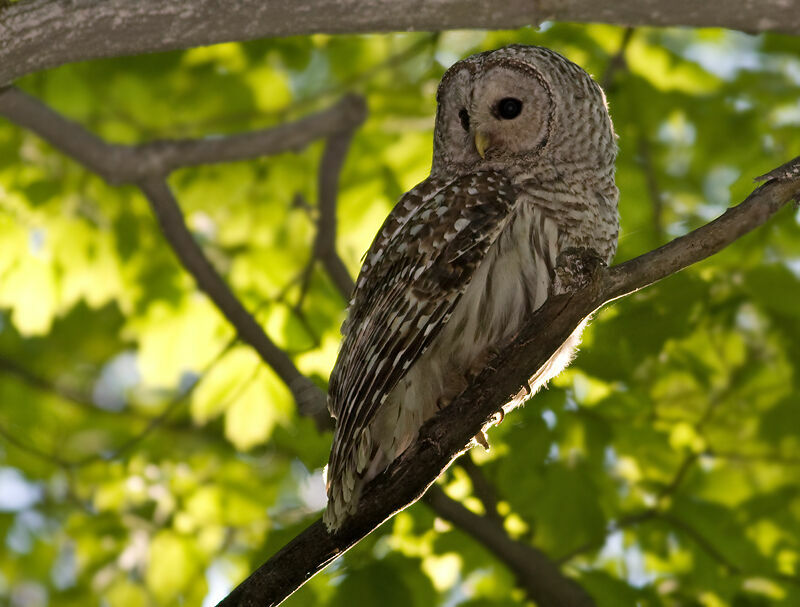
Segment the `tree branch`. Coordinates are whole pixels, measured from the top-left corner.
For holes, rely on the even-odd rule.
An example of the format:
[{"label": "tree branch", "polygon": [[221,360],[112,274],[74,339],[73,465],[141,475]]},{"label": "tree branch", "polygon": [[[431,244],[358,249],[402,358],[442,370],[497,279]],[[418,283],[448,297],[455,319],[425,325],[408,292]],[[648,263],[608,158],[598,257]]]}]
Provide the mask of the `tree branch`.
[{"label": "tree branch", "polygon": [[518,585],[523,589],[531,600],[541,607],[595,607],[595,602],[576,582],[563,575],[557,566],[541,551],[529,545],[514,540],[508,536],[501,522],[491,518],[477,515],[446,495],[439,486],[434,485],[425,493],[424,501],[434,509],[438,515],[464,530],[488,549],[512,571],[516,577]]},{"label": "tree branch", "polygon": [[635,28],[629,26],[624,31],[617,52],[611,57],[607,66],[602,76],[599,81],[602,89],[608,93],[614,86],[614,80],[618,71],[627,68],[627,63],[625,58],[625,54],[632,38],[635,32]]},{"label": "tree branch", "polygon": [[[320,427],[330,426],[324,393],[298,370],[288,355],[272,342],[252,315],[241,303],[205,255],[189,230],[179,206],[167,184],[166,177],[171,171],[181,167],[238,160],[300,149],[318,138],[327,137],[331,139],[326,151],[320,179],[321,207],[335,205],[335,189],[338,185],[338,174],[344,159],[335,155],[345,153],[354,129],[364,121],[366,109],[363,99],[349,95],[329,109],[297,121],[269,129],[214,139],[167,140],[132,146],[109,144],[76,123],[61,116],[34,98],[11,86],[0,93],[0,114],[21,126],[26,127],[112,184],[132,183],[140,188],[147,198],[167,240],[186,269],[235,328],[239,337],[253,347],[290,389],[301,414],[313,417]],[[332,274],[337,284],[345,285],[346,270],[340,259],[337,266],[336,258],[326,262],[338,275]],[[335,208],[325,210],[325,219],[335,228]],[[325,240],[326,258],[332,258],[335,251],[335,240],[330,244]]]},{"label": "tree branch", "polygon": [[459,465],[467,474],[471,482],[474,495],[479,499],[485,510],[487,517],[491,518],[502,525],[504,519],[500,514],[498,510],[498,502],[499,502],[495,488],[492,484],[486,477],[481,469],[469,455],[459,460]]},{"label": "tree branch", "polygon": [[156,177],[149,177],[139,181],[139,186],[147,198],[165,236],[184,267],[195,279],[200,289],[208,295],[220,311],[236,329],[240,339],[254,348],[259,355],[276,373],[291,391],[301,413],[314,418],[320,423],[325,423],[329,417],[325,408],[325,402],[320,390],[309,379],[302,375],[288,355],[271,340],[250,312],[245,308],[207,258],[187,227],[178,204],[164,179]]},{"label": "tree branch", "polygon": [[496,421],[497,413],[508,399],[526,385],[534,369],[541,369],[580,323],[608,302],[642,288],[712,255],[763,223],[789,201],[800,197],[800,161],[799,157],[764,176],[768,182],[759,187],[743,202],[710,223],[653,251],[607,270],[597,268],[581,286],[570,292],[551,296],[532,316],[514,342],[494,359],[462,394],[421,428],[418,439],[382,474],[365,487],[358,510],[335,535],[329,535],[319,519],[273,556],[220,603],[220,607],[252,607],[278,604],[324,567],[393,515],[418,499],[455,458],[468,449],[474,435]]},{"label": "tree branch", "polygon": [[352,130],[331,137],[327,142],[320,165],[318,190],[319,204],[319,217],[317,223],[317,236],[314,247],[313,255],[320,260],[345,301],[349,301],[354,288],[354,281],[336,249],[337,217],[337,198],[339,186],[339,179],[354,132]]},{"label": "tree branch", "polygon": [[0,90],[0,113],[16,124],[30,130],[113,185],[129,183],[135,184],[145,178],[162,177],[179,168],[236,161],[303,149],[314,141],[350,132],[363,122],[366,111],[364,101],[358,96],[348,95],[329,108],[296,121],[265,129],[217,138],[162,140],[131,146],[107,143],[77,123],[58,114],[37,99],[14,87]]},{"label": "tree branch", "polygon": [[774,31],[789,33],[800,33],[800,15],[793,3],[780,0],[745,1],[717,0],[675,0],[669,3],[653,0],[620,3],[579,0],[564,2],[557,0],[511,0],[498,4],[475,0],[439,0],[435,2],[420,2],[413,0],[316,0],[312,3],[239,0],[221,5],[214,0],[139,0],[134,3],[124,0],[24,0],[0,9],[0,84],[9,83],[26,74],[76,61],[180,49],[225,42],[317,33],[349,33],[457,29],[461,28],[506,29],[538,24],[545,20],[613,23],[626,25],[724,27],[751,32]]}]

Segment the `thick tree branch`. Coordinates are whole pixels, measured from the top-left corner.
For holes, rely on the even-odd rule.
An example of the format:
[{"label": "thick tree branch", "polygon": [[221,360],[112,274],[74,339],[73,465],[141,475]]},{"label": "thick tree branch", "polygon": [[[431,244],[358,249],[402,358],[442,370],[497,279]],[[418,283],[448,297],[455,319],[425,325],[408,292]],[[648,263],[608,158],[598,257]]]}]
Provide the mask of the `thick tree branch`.
[{"label": "thick tree branch", "polygon": [[[344,158],[333,158],[334,154],[345,152],[353,132],[365,117],[365,105],[361,98],[348,96],[331,108],[295,122],[264,130],[214,139],[162,141],[133,146],[109,144],[88,131],[80,125],[61,116],[34,98],[10,86],[0,93],[0,114],[21,126],[26,127],[112,184],[131,183],[138,186],[148,199],[166,238],[185,268],[192,274],[201,290],[205,292],[235,328],[239,337],[254,348],[290,389],[301,413],[313,417],[320,426],[330,425],[323,392],[298,370],[288,355],[272,342],[252,315],[241,303],[207,258],[189,230],[179,206],[167,184],[166,177],[171,171],[181,167],[238,160],[300,149],[316,139],[327,137],[333,139],[326,150],[320,186],[322,195],[331,198],[330,188],[338,186],[338,173]],[[334,199],[321,201],[321,206],[336,203]]]},{"label": "thick tree branch", "polygon": [[320,519],[315,522],[272,557],[219,604],[224,607],[277,605],[311,577],[398,511],[417,500],[449,465],[470,446],[473,436],[494,422],[503,404],[526,384],[533,370],[542,368],[580,323],[608,302],[642,288],[712,255],[763,223],[789,201],[800,197],[800,161],[799,157],[763,177],[770,180],[755,190],[746,200],[710,223],[651,252],[607,270],[597,269],[587,277],[583,285],[570,292],[551,296],[541,308],[535,312],[513,343],[501,352],[459,397],[422,427],[418,440],[382,474],[365,488],[357,513],[334,535],[328,535]]},{"label": "thick tree branch", "polygon": [[491,518],[477,515],[446,495],[439,486],[435,485],[426,492],[424,499],[436,512],[440,516],[463,529],[487,548],[513,572],[520,587],[524,589],[529,598],[541,607],[594,607],[595,602],[576,582],[563,575],[558,567],[541,551],[531,546],[514,540],[508,536],[501,522]]},{"label": "thick tree branch", "polygon": [[316,33],[351,33],[470,28],[505,29],[538,24],[545,20],[613,23],[626,25],[724,27],[754,32],[769,31],[800,33],[800,14],[793,3],[782,0],[708,0],[702,3],[691,0],[643,0],[620,3],[579,0],[564,2],[557,0],[509,0],[503,3],[490,3],[483,0],[439,0],[428,2],[412,0],[316,0],[312,2],[263,2],[259,0],[238,0],[220,5],[216,0],[109,0],[99,3],[94,0],[24,0],[0,9],[0,84],[12,82],[23,75],[75,61],[180,49],[223,42]]}]

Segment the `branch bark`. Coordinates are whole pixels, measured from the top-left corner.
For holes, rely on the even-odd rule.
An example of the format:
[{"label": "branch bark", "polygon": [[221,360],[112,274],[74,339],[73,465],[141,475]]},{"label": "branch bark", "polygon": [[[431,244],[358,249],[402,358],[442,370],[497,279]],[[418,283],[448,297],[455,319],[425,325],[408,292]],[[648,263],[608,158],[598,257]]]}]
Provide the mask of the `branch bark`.
[{"label": "branch bark", "polygon": [[173,50],[225,42],[317,33],[350,33],[404,31],[434,31],[463,28],[506,29],[538,24],[545,20],[612,23],[625,25],[723,27],[752,32],[773,31],[800,34],[800,14],[794,3],[783,0],[708,0],[704,2],[678,0],[668,3],[657,0],[614,2],[542,0],[509,0],[503,3],[488,3],[483,0],[438,0],[434,2],[419,2],[415,0],[316,0],[312,2],[263,2],[259,0],[239,0],[221,5],[215,0],[109,0],[99,3],[94,0],[24,0],[0,9],[0,85],[34,72],[76,61]]},{"label": "branch bark", "polygon": [[274,555],[221,602],[218,607],[252,607],[278,604],[314,575],[397,512],[419,499],[440,474],[461,454],[468,449],[474,436],[495,421],[504,403],[526,385],[533,369],[540,369],[580,323],[605,304],[640,289],[714,254],[762,224],[789,201],[800,198],[800,161],[799,157],[764,176],[768,181],[757,189],[743,202],[708,224],[653,251],[609,269],[597,268],[573,291],[552,296],[535,312],[513,343],[499,354],[458,398],[423,426],[417,441],[365,488],[357,513],[334,535],[328,535],[321,520],[315,522]]},{"label": "branch bark", "polygon": [[[318,138],[328,138],[332,141],[326,149],[320,187],[325,199],[320,206],[335,205],[335,190],[343,158],[334,158],[335,153],[344,154],[354,131],[364,121],[366,109],[362,98],[349,95],[329,109],[294,122],[268,129],[214,139],[165,140],[134,146],[111,144],[99,138],[80,125],[63,117],[32,97],[13,87],[0,91],[0,114],[17,124],[30,130],[113,185],[128,183],[138,186],[147,198],[167,240],[182,264],[235,328],[240,339],[253,347],[265,363],[271,367],[291,391],[301,413],[312,418],[322,427],[329,426],[331,421],[325,405],[325,393],[297,369],[290,357],[270,339],[252,315],[242,304],[208,259],[186,225],[182,212],[166,181],[167,175],[178,168],[239,160],[301,149]],[[334,243],[324,245],[326,252],[335,251]],[[326,211],[327,215],[336,214],[334,209]],[[339,275],[337,284],[344,280]]]}]

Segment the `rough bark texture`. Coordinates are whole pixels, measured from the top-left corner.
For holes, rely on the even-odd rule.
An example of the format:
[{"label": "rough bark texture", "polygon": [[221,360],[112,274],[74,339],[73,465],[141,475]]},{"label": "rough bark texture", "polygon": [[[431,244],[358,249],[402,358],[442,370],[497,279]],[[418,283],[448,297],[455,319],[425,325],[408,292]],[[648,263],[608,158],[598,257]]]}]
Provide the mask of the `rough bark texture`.
[{"label": "rough bark texture", "polygon": [[673,0],[629,0],[625,2],[585,0],[509,0],[500,4],[483,0],[316,0],[308,2],[245,0],[221,3],[216,0],[68,0],[24,0],[0,9],[0,86],[29,73],[76,61],[179,49],[223,42],[316,33],[349,33],[402,31],[435,31],[460,28],[500,29],[536,25],[546,20],[613,23],[626,25],[724,27],[751,32],[772,31],[800,34],[800,11],[795,0]]}]

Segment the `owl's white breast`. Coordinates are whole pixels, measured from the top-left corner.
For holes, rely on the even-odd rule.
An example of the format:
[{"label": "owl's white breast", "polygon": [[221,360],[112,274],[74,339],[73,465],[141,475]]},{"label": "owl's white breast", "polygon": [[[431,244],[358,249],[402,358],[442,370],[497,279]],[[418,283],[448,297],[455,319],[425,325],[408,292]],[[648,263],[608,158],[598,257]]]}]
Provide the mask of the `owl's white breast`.
[{"label": "owl's white breast", "polygon": [[534,204],[519,204],[478,268],[447,323],[430,348],[425,351],[395,388],[372,424],[372,436],[382,453],[374,462],[367,474],[369,478],[400,454],[414,439],[422,423],[463,390],[467,383],[467,375],[481,368],[494,349],[501,347],[511,340],[531,313],[543,304],[547,297],[552,269],[559,252],[559,227],[553,217]]},{"label": "owl's white breast", "polygon": [[537,207],[523,202],[509,218],[506,227],[488,252],[484,262],[480,265],[437,342],[445,346],[456,365],[468,370],[491,347],[499,347],[512,338],[523,324],[527,316],[543,304],[547,296],[550,283],[551,270],[558,255],[559,230],[556,222]]}]

